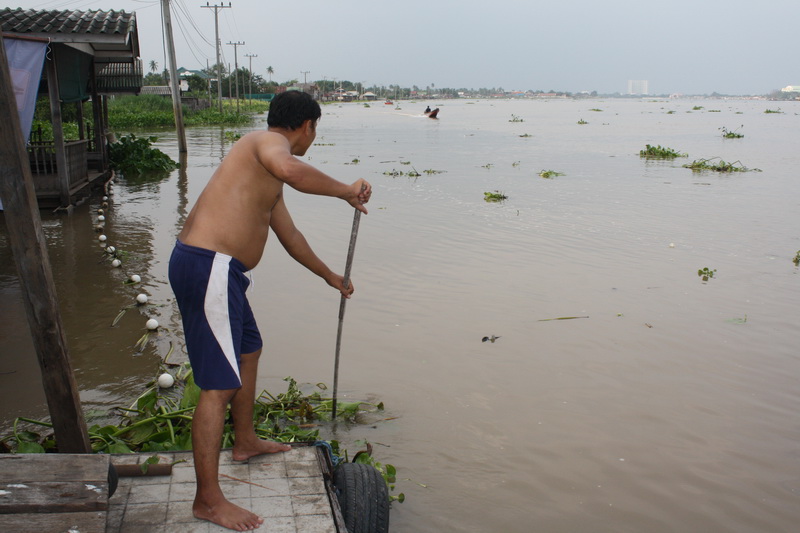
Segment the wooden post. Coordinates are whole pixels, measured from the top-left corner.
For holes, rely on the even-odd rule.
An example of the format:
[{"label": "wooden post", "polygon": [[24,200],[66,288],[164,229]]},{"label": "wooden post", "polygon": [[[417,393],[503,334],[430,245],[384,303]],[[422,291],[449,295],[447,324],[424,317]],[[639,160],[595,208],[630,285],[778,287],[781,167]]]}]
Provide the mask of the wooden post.
[{"label": "wooden post", "polygon": [[162,12],[164,28],[164,32],[167,42],[168,55],[174,118],[176,124],[179,150],[182,153],[187,152],[187,146],[181,105],[179,79],[177,74],[177,70],[169,4],[169,0],[161,0],[162,4]]},{"label": "wooden post", "polygon": [[42,381],[60,453],[91,453],[91,448],[77,387],[70,363],[65,335],[58,307],[54,283],[24,141],[21,130],[17,106],[2,38],[0,38],[0,116],[7,117],[0,122],[0,199],[2,199],[11,248],[22,286],[22,293],[29,324],[42,373]]},{"label": "wooden post", "polygon": [[60,187],[60,199],[62,208],[70,205],[70,179],[66,156],[65,144],[63,132],[63,125],[56,67],[54,58],[50,58],[45,60],[47,72],[47,81],[51,111],[52,124],[57,170]]}]

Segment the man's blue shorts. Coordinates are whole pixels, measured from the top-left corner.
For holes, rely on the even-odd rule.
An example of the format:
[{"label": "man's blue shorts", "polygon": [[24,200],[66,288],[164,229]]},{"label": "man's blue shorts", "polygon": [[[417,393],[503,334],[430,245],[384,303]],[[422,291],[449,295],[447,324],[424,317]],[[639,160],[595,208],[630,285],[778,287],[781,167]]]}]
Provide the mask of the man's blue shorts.
[{"label": "man's blue shorts", "polygon": [[233,257],[217,252],[184,244],[177,240],[169,262],[169,280],[176,297],[182,319],[186,344],[195,382],[201,389],[210,390],[234,389],[241,387],[240,365],[241,355],[254,352],[262,348],[262,340],[245,292],[250,282],[245,274],[246,270],[243,264]]}]

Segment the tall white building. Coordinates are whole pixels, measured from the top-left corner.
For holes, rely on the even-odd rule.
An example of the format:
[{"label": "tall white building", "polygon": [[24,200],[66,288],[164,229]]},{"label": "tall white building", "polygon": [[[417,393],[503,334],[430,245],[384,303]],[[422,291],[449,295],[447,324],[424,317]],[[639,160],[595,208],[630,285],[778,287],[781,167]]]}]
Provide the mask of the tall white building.
[{"label": "tall white building", "polygon": [[649,94],[648,87],[648,80],[628,80],[628,94],[633,95],[645,95]]}]

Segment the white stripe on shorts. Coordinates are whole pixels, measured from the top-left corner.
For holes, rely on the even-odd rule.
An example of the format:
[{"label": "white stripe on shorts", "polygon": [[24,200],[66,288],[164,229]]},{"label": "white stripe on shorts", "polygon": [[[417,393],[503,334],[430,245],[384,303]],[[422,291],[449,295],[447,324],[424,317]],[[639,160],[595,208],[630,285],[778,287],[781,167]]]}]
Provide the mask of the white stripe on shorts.
[{"label": "white stripe on shorts", "polygon": [[228,299],[228,283],[230,256],[216,252],[213,262],[204,304],[204,309],[210,328],[241,385],[241,377],[234,347],[230,321]]}]

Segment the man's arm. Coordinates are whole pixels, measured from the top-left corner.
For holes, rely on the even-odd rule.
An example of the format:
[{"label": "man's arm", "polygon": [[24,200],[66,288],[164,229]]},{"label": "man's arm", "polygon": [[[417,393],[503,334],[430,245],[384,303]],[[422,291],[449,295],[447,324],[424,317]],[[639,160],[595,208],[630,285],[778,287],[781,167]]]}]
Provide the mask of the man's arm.
[{"label": "man's arm", "polygon": [[257,156],[260,162],[269,173],[298,191],[310,194],[329,196],[342,199],[366,215],[367,211],[363,204],[367,202],[371,194],[371,185],[362,178],[349,185],[337,180],[293,156],[289,150],[288,143],[270,142],[258,146]]},{"label": "man's arm", "polygon": [[285,205],[282,195],[273,208],[271,213],[270,226],[278,239],[291,257],[317,275],[323,278],[327,284],[341,292],[348,299],[354,290],[352,282],[345,289],[343,276],[333,273],[329,268],[313,251],[303,235],[296,227]]}]

